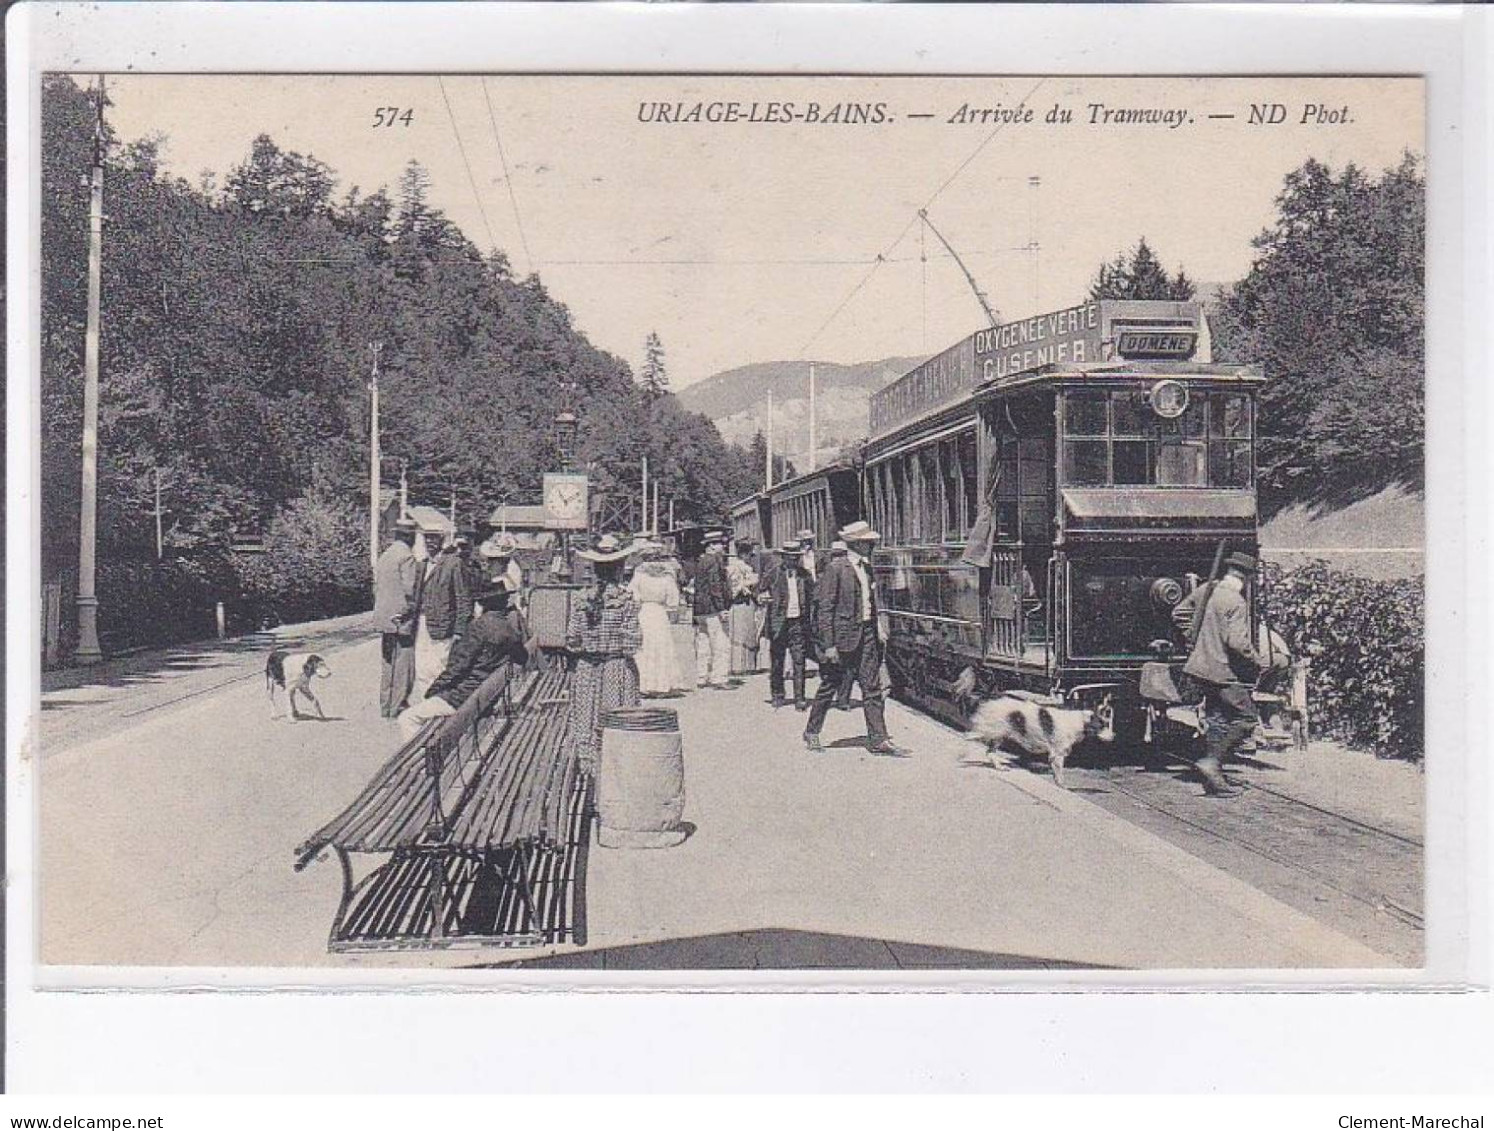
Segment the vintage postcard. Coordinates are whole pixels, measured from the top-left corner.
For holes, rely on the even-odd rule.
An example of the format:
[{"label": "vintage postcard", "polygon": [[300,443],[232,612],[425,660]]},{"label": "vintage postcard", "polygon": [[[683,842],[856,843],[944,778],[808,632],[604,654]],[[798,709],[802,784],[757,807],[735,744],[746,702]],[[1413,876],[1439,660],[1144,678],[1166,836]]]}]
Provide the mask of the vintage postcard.
[{"label": "vintage postcard", "polygon": [[511,74],[167,74],[52,71],[40,83],[40,709],[35,731],[39,961],[45,966],[943,974],[1263,970],[1392,978],[1425,965],[1424,704],[1426,89],[1421,78]]}]

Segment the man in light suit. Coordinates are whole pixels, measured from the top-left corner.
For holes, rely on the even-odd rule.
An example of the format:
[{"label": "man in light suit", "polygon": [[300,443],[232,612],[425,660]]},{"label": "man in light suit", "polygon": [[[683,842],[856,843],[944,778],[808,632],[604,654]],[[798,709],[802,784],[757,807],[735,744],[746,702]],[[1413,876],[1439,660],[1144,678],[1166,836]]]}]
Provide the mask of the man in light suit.
[{"label": "man in light suit", "polygon": [[884,715],[885,690],[880,683],[884,648],[878,625],[878,605],[869,554],[880,535],[861,520],[839,530],[839,539],[847,544],[847,554],[829,561],[817,582],[815,598],[815,634],[820,658],[821,678],[803,737],[807,747],[814,752],[823,749],[819,734],[842,681],[842,673],[851,672],[861,686],[868,747],[873,754],[901,754],[887,733]]},{"label": "man in light suit", "polygon": [[418,526],[408,518],[395,522],[393,542],[378,557],[375,572],[374,628],[381,635],[382,657],[380,684],[380,705],[383,718],[395,719],[406,706],[412,690],[415,676],[415,636],[422,569],[412,552]]}]

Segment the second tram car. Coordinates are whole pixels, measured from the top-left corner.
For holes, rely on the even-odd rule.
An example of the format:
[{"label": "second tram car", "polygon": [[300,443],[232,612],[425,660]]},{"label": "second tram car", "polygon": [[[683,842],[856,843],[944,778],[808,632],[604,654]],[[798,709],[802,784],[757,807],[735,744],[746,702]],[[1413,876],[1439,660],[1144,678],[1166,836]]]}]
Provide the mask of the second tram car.
[{"label": "second tram car", "polygon": [[1209,576],[1219,546],[1255,553],[1258,544],[1253,445],[1256,395],[1263,379],[1257,368],[1212,363],[1207,323],[1197,303],[1102,300],[978,332],[872,396],[870,436],[861,473],[866,518],[883,534],[872,561],[888,631],[888,665],[894,690],[936,714],[962,722],[951,684],[965,668],[974,668],[984,694],[1017,689],[1083,702],[1104,693],[1134,697],[1142,664],[1187,653],[1169,614],[1198,578]]}]

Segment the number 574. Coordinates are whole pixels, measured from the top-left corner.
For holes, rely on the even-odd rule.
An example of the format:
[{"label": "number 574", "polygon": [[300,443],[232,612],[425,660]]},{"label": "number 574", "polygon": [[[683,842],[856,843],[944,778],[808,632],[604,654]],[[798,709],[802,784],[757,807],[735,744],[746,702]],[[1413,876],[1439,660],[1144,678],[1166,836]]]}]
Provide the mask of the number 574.
[{"label": "number 574", "polygon": [[413,108],[401,109],[397,107],[377,107],[374,112],[374,119],[371,128],[391,128],[398,124],[408,128],[413,122]]}]

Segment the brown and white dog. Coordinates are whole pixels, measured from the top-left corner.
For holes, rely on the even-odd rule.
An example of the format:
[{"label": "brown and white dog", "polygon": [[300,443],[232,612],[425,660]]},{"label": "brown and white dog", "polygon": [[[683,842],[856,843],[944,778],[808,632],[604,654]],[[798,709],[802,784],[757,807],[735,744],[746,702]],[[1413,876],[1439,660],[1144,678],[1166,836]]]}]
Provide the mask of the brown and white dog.
[{"label": "brown and white dog", "polygon": [[1103,742],[1114,740],[1114,709],[1111,695],[1107,694],[1093,710],[1046,706],[1009,694],[979,703],[972,714],[968,735],[974,741],[982,744],[991,756],[1002,746],[1032,756],[1045,757],[1056,783],[1062,787],[1065,762],[1075,746],[1086,737],[1094,737]]},{"label": "brown and white dog", "polygon": [[315,707],[318,717],[325,721],[326,717],[311,682],[316,678],[328,678],[331,674],[330,668],[322,656],[312,653],[290,653],[278,649],[270,652],[265,668],[266,686],[271,706],[271,718],[275,717],[276,688],[287,690],[290,720],[294,721],[300,718],[296,706],[297,695],[303,696]]}]

